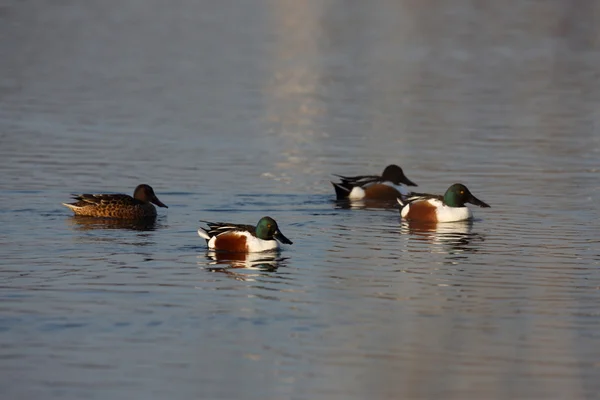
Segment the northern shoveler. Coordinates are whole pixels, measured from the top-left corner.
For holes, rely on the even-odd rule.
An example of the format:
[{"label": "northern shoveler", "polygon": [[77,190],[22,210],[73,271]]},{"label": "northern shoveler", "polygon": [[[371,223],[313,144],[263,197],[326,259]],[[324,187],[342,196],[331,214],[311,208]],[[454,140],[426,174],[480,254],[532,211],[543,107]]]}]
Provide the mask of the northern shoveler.
[{"label": "northern shoveler", "polygon": [[401,195],[407,195],[411,193],[403,184],[409,186],[418,186],[405,176],[401,168],[396,165],[389,165],[384,170],[381,176],[373,175],[368,175],[349,177],[337,175],[341,180],[339,183],[331,182],[334,187],[336,194],[338,200],[346,199],[355,200],[367,199],[376,200],[394,200]]},{"label": "northern shoveler", "polygon": [[454,222],[468,220],[472,218],[472,211],[464,204],[469,203],[483,207],[490,207],[488,204],[478,199],[462,184],[454,184],[448,188],[443,196],[427,194],[414,194],[404,199],[400,197],[397,199],[401,207],[400,211],[402,218],[408,220],[433,222]]},{"label": "northern shoveler", "polygon": [[270,217],[266,216],[259,220],[256,226],[215,222],[202,221],[208,225],[208,229],[198,228],[198,235],[207,240],[208,248],[216,250],[222,250],[232,252],[259,252],[279,249],[279,245],[275,239],[286,244],[292,244],[292,242],[281,233],[275,220]]},{"label": "northern shoveler", "polygon": [[149,217],[153,217],[157,216],[156,209],[151,203],[153,203],[160,207],[169,208],[159,200],[155,194],[151,186],[144,184],[136,186],[133,197],[125,194],[75,194],[71,197],[78,201],[74,203],[61,203],[65,206],[73,210],[75,215],[97,217],[103,217],[127,219],[133,219]]}]

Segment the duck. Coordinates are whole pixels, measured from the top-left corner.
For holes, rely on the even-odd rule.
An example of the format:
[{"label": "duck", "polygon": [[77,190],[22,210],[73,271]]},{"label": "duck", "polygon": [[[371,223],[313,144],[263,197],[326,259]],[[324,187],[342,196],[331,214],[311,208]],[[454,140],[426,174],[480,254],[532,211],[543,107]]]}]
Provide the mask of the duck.
[{"label": "duck", "polygon": [[61,203],[65,206],[69,208],[78,216],[101,217],[127,219],[134,219],[152,217],[156,217],[157,213],[156,209],[152,203],[160,207],[169,208],[157,198],[152,186],[146,184],[140,184],[135,188],[133,197],[126,194],[73,194],[72,198],[77,201],[73,203]]},{"label": "duck", "polygon": [[340,182],[331,182],[335,190],[337,200],[371,200],[394,201],[400,196],[405,196],[411,193],[405,186],[419,186],[407,178],[402,169],[398,166],[394,164],[386,166],[381,175],[364,175],[352,177],[333,174],[340,178]]},{"label": "duck", "polygon": [[402,218],[410,221],[437,222],[455,222],[469,220],[473,218],[473,212],[465,205],[468,203],[484,208],[488,208],[491,206],[480,200],[473,195],[466,186],[460,183],[455,183],[448,188],[443,196],[430,194],[418,193],[414,193],[410,196],[400,197],[397,200],[401,207],[400,212]]},{"label": "duck", "polygon": [[219,250],[231,252],[239,252],[248,253],[278,250],[280,247],[278,241],[284,244],[293,244],[293,242],[283,235],[274,219],[268,216],[264,216],[258,222],[256,226],[240,224],[218,222],[200,221],[206,224],[207,228],[199,228],[197,232],[200,237],[206,239],[209,249],[214,250]]}]

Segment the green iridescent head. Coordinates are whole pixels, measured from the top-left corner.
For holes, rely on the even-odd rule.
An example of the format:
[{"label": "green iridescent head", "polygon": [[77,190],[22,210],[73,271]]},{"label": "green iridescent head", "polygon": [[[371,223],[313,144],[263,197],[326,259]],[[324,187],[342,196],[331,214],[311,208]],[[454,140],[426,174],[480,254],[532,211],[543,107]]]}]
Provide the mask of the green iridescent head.
[{"label": "green iridescent head", "polygon": [[466,203],[470,203],[482,207],[490,207],[489,205],[473,196],[466,186],[462,184],[452,184],[445,193],[443,199],[445,205],[452,207],[464,207]]},{"label": "green iridescent head", "polygon": [[280,232],[277,224],[275,220],[270,217],[266,216],[260,219],[256,227],[256,236],[260,239],[267,240],[271,240],[276,239],[282,243],[287,244],[292,244],[292,242],[288,239]]}]

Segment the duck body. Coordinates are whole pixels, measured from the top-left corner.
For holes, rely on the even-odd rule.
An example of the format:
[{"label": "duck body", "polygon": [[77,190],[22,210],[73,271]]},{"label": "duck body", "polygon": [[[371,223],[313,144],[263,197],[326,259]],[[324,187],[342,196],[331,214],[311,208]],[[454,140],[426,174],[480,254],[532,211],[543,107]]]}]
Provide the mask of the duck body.
[{"label": "duck body", "polygon": [[394,200],[400,196],[406,196],[412,192],[403,185],[412,186],[418,186],[405,176],[401,168],[396,165],[390,165],[383,170],[382,176],[374,175],[349,176],[335,175],[340,178],[340,182],[331,182],[334,188],[337,200],[385,200]]},{"label": "duck body", "polygon": [[130,219],[156,217],[157,213],[153,203],[161,207],[169,208],[157,198],[152,188],[148,185],[140,185],[135,189],[133,197],[125,194],[75,194],[71,196],[76,201],[73,203],[63,203],[63,205],[71,209],[77,215],[82,216],[111,218]]},{"label": "duck body", "polygon": [[278,241],[287,244],[293,243],[281,233],[275,220],[269,217],[264,217],[259,220],[257,226],[239,224],[216,222],[201,221],[207,224],[209,228],[198,228],[198,235],[206,240],[209,249],[226,251],[231,252],[247,252],[245,253],[271,251],[280,249]]},{"label": "duck body", "polygon": [[401,207],[400,213],[402,218],[413,221],[436,222],[455,222],[469,220],[473,218],[472,211],[466,205],[467,202],[481,207],[490,208],[488,204],[478,199],[462,184],[453,184],[446,192],[443,196],[428,194],[414,194],[405,198],[399,197],[398,202]]},{"label": "duck body", "polygon": [[401,212],[401,217],[407,220],[412,220],[432,222],[454,222],[468,220],[473,217],[472,211],[467,207],[450,207],[444,204],[443,201],[436,198],[426,198],[419,200],[414,200],[404,206]]}]

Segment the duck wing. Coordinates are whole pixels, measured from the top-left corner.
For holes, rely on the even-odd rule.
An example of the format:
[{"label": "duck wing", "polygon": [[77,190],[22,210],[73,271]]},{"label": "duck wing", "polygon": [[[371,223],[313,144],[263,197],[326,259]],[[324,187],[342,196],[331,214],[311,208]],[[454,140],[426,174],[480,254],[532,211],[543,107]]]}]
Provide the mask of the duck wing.
[{"label": "duck wing", "polygon": [[334,174],[334,175],[341,179],[341,185],[347,187],[352,187],[356,186],[363,187],[370,184],[379,182],[383,181],[381,177],[376,175],[365,175],[350,177]]},{"label": "duck wing", "polygon": [[237,224],[228,223],[220,222],[212,222],[201,220],[199,221],[208,225],[208,229],[202,229],[207,233],[209,237],[213,237],[225,233],[235,231],[245,231],[249,232],[254,236],[256,227],[251,225]]},{"label": "duck wing", "polygon": [[406,204],[413,203],[411,202],[422,201],[432,199],[443,201],[443,197],[444,196],[440,195],[425,193],[417,193],[413,192],[409,195],[402,195],[402,202]]},{"label": "duck wing", "polygon": [[73,194],[72,198],[77,201],[74,205],[81,206],[102,206],[102,207],[111,205],[120,206],[133,206],[142,204],[142,202],[128,195],[124,194]]}]

